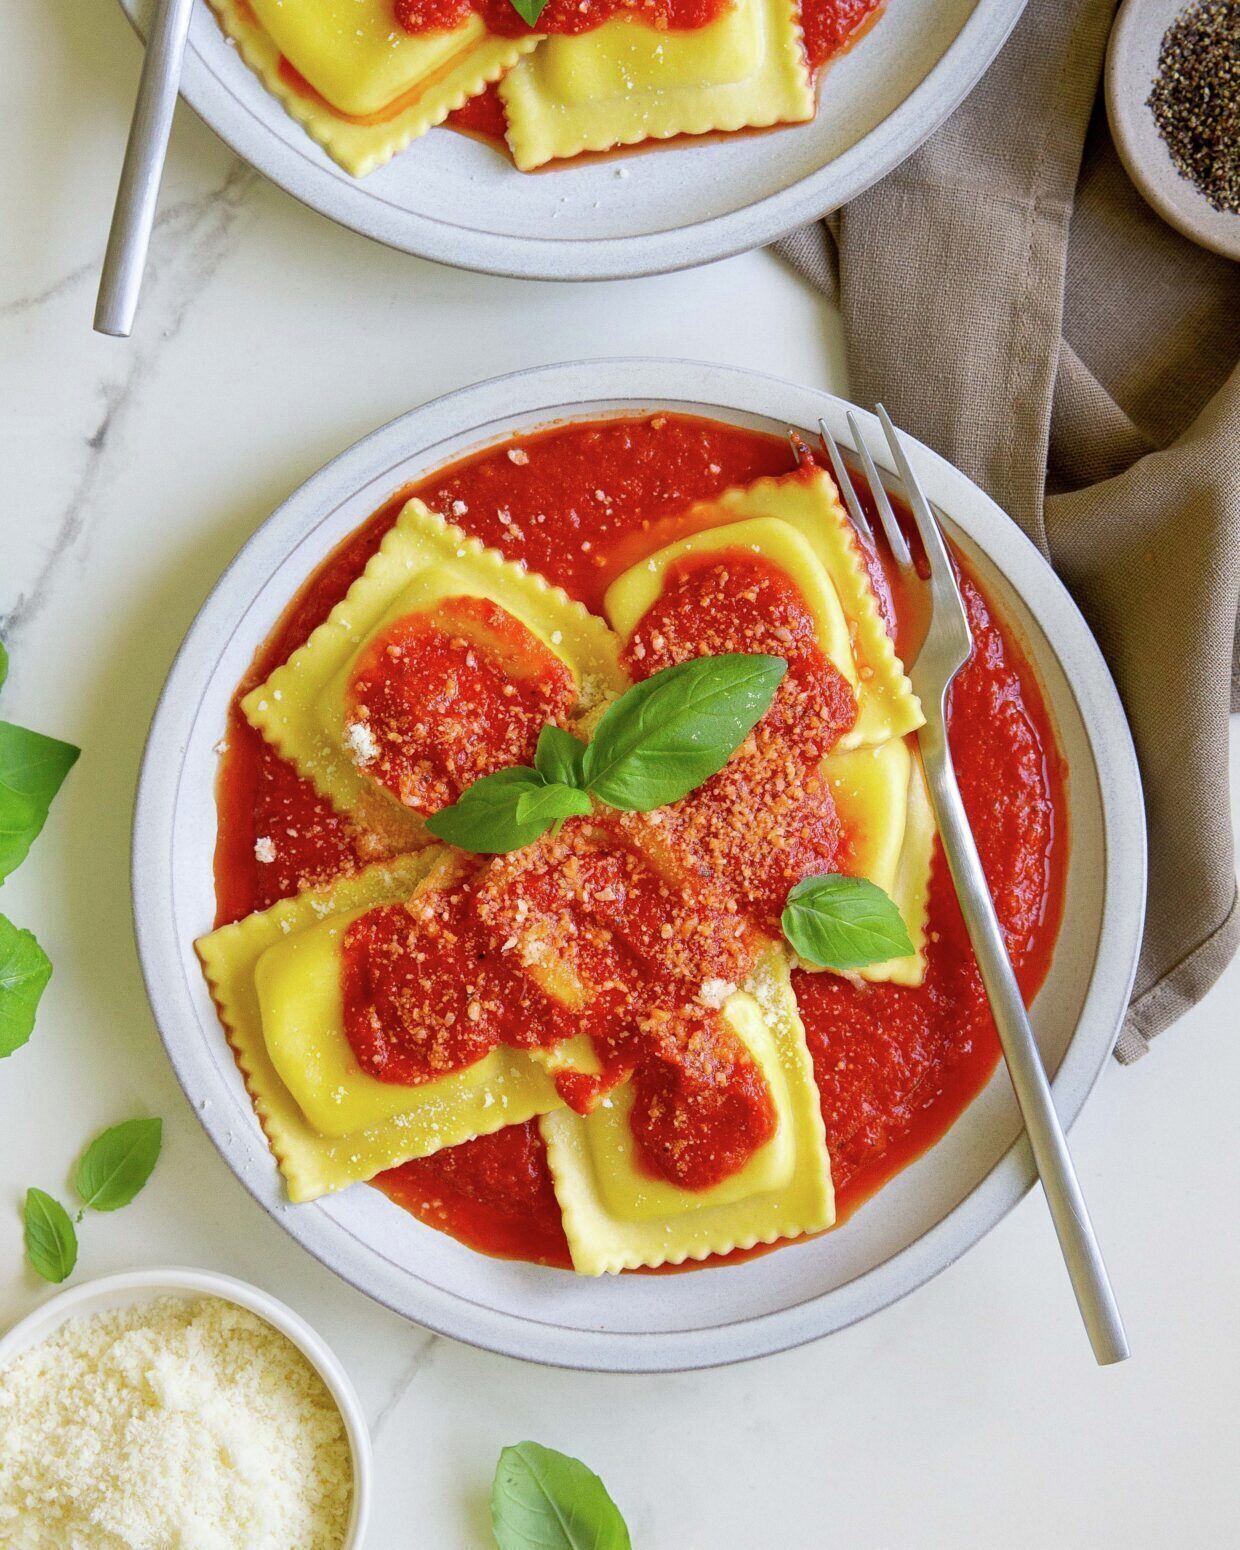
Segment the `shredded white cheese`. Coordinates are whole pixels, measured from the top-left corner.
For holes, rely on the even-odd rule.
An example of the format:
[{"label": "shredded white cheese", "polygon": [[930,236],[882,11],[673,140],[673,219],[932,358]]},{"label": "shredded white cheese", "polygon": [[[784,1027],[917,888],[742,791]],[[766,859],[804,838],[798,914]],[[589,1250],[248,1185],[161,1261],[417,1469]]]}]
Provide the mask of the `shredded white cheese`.
[{"label": "shredded white cheese", "polygon": [[737,989],[735,984],[720,978],[710,978],[703,983],[698,993],[698,1001],[708,1008],[715,1010],[721,1009]]},{"label": "shredded white cheese", "polygon": [[276,852],[274,842],[270,836],[261,836],[256,839],[254,849],[256,859],[262,864],[272,864],[276,858]]},{"label": "shredded white cheese", "polygon": [[292,1343],[257,1316],[220,1298],[169,1298],[72,1321],[0,1371],[0,1544],[13,1550],[340,1550],[350,1507],[352,1470],[342,1416],[321,1379]]},{"label": "shredded white cheese", "polygon": [[380,751],[378,743],[369,724],[363,721],[352,721],[346,727],[346,737],[353,762],[360,767],[371,763],[378,758]]}]

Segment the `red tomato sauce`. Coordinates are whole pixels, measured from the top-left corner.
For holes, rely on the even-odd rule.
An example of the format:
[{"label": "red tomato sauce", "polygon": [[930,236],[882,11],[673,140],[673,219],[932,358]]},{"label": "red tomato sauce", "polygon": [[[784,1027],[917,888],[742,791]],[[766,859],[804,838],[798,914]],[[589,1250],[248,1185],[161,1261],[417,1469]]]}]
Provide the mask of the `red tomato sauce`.
[{"label": "red tomato sauce", "polygon": [[415,34],[423,31],[449,29],[463,24],[473,12],[483,17],[490,33],[506,36],[522,36],[534,31],[547,34],[573,35],[592,30],[618,14],[631,15],[656,30],[693,30],[709,24],[731,5],[731,0],[548,0],[532,28],[509,0],[393,0],[397,22],[404,30]]},{"label": "red tomato sauce", "polygon": [[[792,472],[796,462],[786,440],[688,417],[659,415],[565,426],[523,438],[524,459],[502,444],[401,491],[325,560],[291,603],[238,689],[221,758],[216,873],[218,925],[375,859],[374,842],[332,811],[243,721],[236,704],[302,642],[347,590],[412,494],[598,611],[606,586],[635,560],[692,528],[680,514],[688,503],[762,476]],[[998,1057],[997,1040],[941,857],[932,881],[927,981],[918,989],[856,984],[828,974],[797,974],[796,983],[822,1101],[841,1218],[941,1135],[986,1081]],[[607,889],[577,884],[572,909],[588,904],[616,943],[607,962],[581,955],[571,966],[593,990],[616,979],[621,997],[643,983],[641,1038],[650,1055],[638,1081],[634,1130],[647,1167],[696,1187],[742,1164],[772,1123],[760,1073],[717,1016],[668,1016],[684,999],[676,955],[656,931],[671,917],[713,928],[710,964],[726,982],[741,978],[753,943],[712,894],[681,889],[671,907],[660,883],[631,868],[628,825],[645,821],[635,814],[585,846],[595,882],[622,869],[641,900],[607,917]],[[1062,768],[1036,678],[968,575],[963,576],[976,650],[952,692],[951,737],[960,783],[1025,994],[1032,997],[1047,971],[1060,913],[1066,849]],[[567,1251],[536,1125],[514,1126],[393,1170],[374,1181],[392,1200],[483,1252],[567,1266]],[[793,697],[802,692],[813,650],[774,574],[756,567],[743,577],[753,617],[727,588],[738,631],[698,647],[754,650],[773,613]],[[648,672],[688,646],[687,598],[701,630],[719,579],[706,562],[680,570],[656,617],[642,619],[628,649],[645,646]],[[488,888],[472,907],[493,934],[512,898],[545,887],[545,919],[565,876],[538,843],[487,867]],[[531,991],[519,1017],[463,1012],[478,1040],[517,1042],[515,1023],[529,1028],[528,1039],[564,1036],[566,1031]],[[807,747],[827,745],[851,722],[851,698],[830,692],[830,663],[821,662]],[[379,1016],[380,1025],[416,1027],[425,986],[405,971],[388,982],[396,1007]],[[760,763],[744,775],[748,786],[702,796],[703,809],[744,800],[755,814],[770,771]],[[378,938],[360,948],[359,1018],[376,1005],[378,979],[365,954],[385,949]],[[602,1084],[573,1096],[583,1106],[637,1060],[620,1039]],[[435,1069],[435,1057],[414,1040],[387,1053],[411,1072]],[[840,842],[824,793],[813,843],[820,859]],[[879,574],[880,598],[901,635],[908,602]],[[775,902],[782,879],[756,882],[747,904],[759,919]],[[699,1147],[677,1145],[690,1130],[667,1119],[688,1109],[701,1123]],[[606,1023],[605,997],[591,993],[591,1032]],[[721,1091],[693,1075],[729,1066]],[[766,735],[786,755],[788,744],[767,729],[749,740],[758,749]],[[554,843],[580,845],[571,822]],[[801,876],[824,863],[806,857]]]},{"label": "red tomato sauce", "polygon": [[532,763],[540,728],[547,723],[564,724],[577,695],[571,671],[519,621],[491,601],[457,596],[440,601],[431,612],[398,619],[371,642],[354,669],[345,696],[352,756],[359,769],[419,814],[429,815],[453,803],[472,782],[501,769]]},{"label": "red tomato sauce", "polygon": [[672,855],[692,858],[711,875],[727,879],[740,907],[763,929],[778,936],[779,918],[790,889],[805,877],[836,869],[843,845],[834,802],[816,767],[855,720],[856,706],[849,684],[816,645],[814,618],[794,584],[776,567],[749,552],[734,551],[683,558],[670,567],[660,595],[638,623],[625,646],[624,662],[632,678],[643,678],[664,667],[699,656],[741,651],[783,656],[789,665],[769,711],[724,769],[672,807],[659,813],[656,842]]}]

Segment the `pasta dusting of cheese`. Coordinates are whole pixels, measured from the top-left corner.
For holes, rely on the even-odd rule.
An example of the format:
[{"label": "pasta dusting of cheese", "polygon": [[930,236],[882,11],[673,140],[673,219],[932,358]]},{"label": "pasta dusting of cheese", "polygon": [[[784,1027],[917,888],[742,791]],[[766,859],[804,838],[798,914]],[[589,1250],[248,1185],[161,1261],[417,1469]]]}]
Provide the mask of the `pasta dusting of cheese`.
[{"label": "pasta dusting of cheese", "polygon": [[0,1373],[0,1544],[18,1550],[339,1550],[344,1540],[352,1489],[351,1457],[341,1414],[319,1375],[285,1336],[257,1316],[223,1299],[164,1297],[136,1306],[69,1321],[45,1342],[25,1352]]}]

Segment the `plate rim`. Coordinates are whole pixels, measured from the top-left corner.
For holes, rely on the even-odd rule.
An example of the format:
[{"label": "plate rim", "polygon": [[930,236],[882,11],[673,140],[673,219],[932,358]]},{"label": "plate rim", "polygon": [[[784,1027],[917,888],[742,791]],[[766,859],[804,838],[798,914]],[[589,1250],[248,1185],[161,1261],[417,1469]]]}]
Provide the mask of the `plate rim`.
[{"label": "plate rim", "polygon": [[[252,1137],[236,1137],[224,1103],[195,1103],[195,1095],[231,1093],[200,1040],[177,1037],[195,1014],[183,998],[183,948],[174,925],[171,830],[183,774],[186,737],[199,711],[195,685],[212,670],[221,649],[215,617],[240,599],[247,606],[256,595],[248,573],[267,570],[305,531],[306,518],[365,485],[393,448],[408,456],[504,418],[542,414],[549,423],[608,400],[764,415],[796,425],[814,424],[819,414],[855,406],[832,394],[741,368],[680,360],[633,358],[546,365],[491,378],[428,401],[358,440],[301,483],[251,535],[211,589],[179,647],[157,704],[143,754],[135,798],[131,867],[135,935],[147,995],[166,1053],[193,1112],[236,1177],[289,1235],[340,1278],[402,1316],[439,1333],[497,1353],[582,1370],[625,1372],[699,1369],[758,1357],[799,1345],[869,1317],[933,1278],[995,1227],[1036,1181],[1026,1140],[1020,1135],[976,1187],[933,1226],[901,1250],[843,1285],[784,1309],[688,1331],[625,1333],[569,1328],[489,1308],[409,1277],[401,1284],[377,1264],[359,1264],[356,1240],[318,1205],[289,1208],[260,1134],[263,1167],[254,1163]],[[984,492],[933,451],[908,438],[913,465],[947,511],[964,499],[992,526],[981,545],[1037,619],[1075,696],[1093,757],[1102,817],[1105,881],[1097,952],[1080,1019],[1051,1086],[1065,1130],[1071,1127],[1106,1064],[1128,1003],[1141,940],[1146,882],[1145,821],[1139,770],[1122,705],[1098,646],[1071,597],[1036,548]],[[878,424],[863,410],[862,424]]]},{"label": "plate rim", "polygon": [[[895,169],[944,123],[986,72],[1023,13],[1027,0],[978,0],[958,34],[924,77],[890,114],[847,150],[787,188],[740,209],[689,226],[608,238],[550,239],[483,232],[402,210],[399,235],[383,217],[384,206],[366,192],[364,179],[345,180],[320,165],[297,141],[276,136],[215,74],[197,47],[196,32],[204,23],[219,27],[205,0],[196,9],[185,53],[180,88],[181,96],[230,149],[284,191],[337,224],[391,248],[452,267],[505,277],[547,280],[617,280],[670,272],[730,257],[772,243],[798,227],[828,215]],[[123,10],[141,37],[139,0],[120,0]],[[255,77],[254,90],[265,90]]]}]

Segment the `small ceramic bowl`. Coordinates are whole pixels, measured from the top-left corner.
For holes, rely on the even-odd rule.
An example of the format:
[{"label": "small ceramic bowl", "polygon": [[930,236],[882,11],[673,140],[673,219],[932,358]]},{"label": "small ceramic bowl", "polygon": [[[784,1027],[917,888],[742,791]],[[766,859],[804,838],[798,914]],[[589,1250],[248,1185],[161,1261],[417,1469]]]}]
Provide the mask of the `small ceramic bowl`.
[{"label": "small ceramic bowl", "polygon": [[1124,0],[1110,34],[1105,73],[1105,102],[1115,146],[1126,171],[1147,202],[1164,220],[1193,241],[1228,258],[1240,261],[1240,215],[1215,208],[1189,179],[1180,174],[1162,137],[1148,101],[1158,70],[1161,45],[1165,33],[1191,0]]},{"label": "small ceramic bowl", "polygon": [[358,1396],[342,1365],[320,1336],[289,1307],[254,1285],[214,1272],[175,1267],[146,1269],[104,1277],[76,1285],[50,1298],[0,1337],[0,1370],[26,1351],[44,1342],[69,1320],[147,1302],[161,1296],[218,1297],[251,1311],[288,1338],[302,1353],[322,1379],[343,1417],[352,1460],[352,1498],[349,1518],[341,1550],[362,1550],[369,1513],[373,1475],[370,1437]]}]

